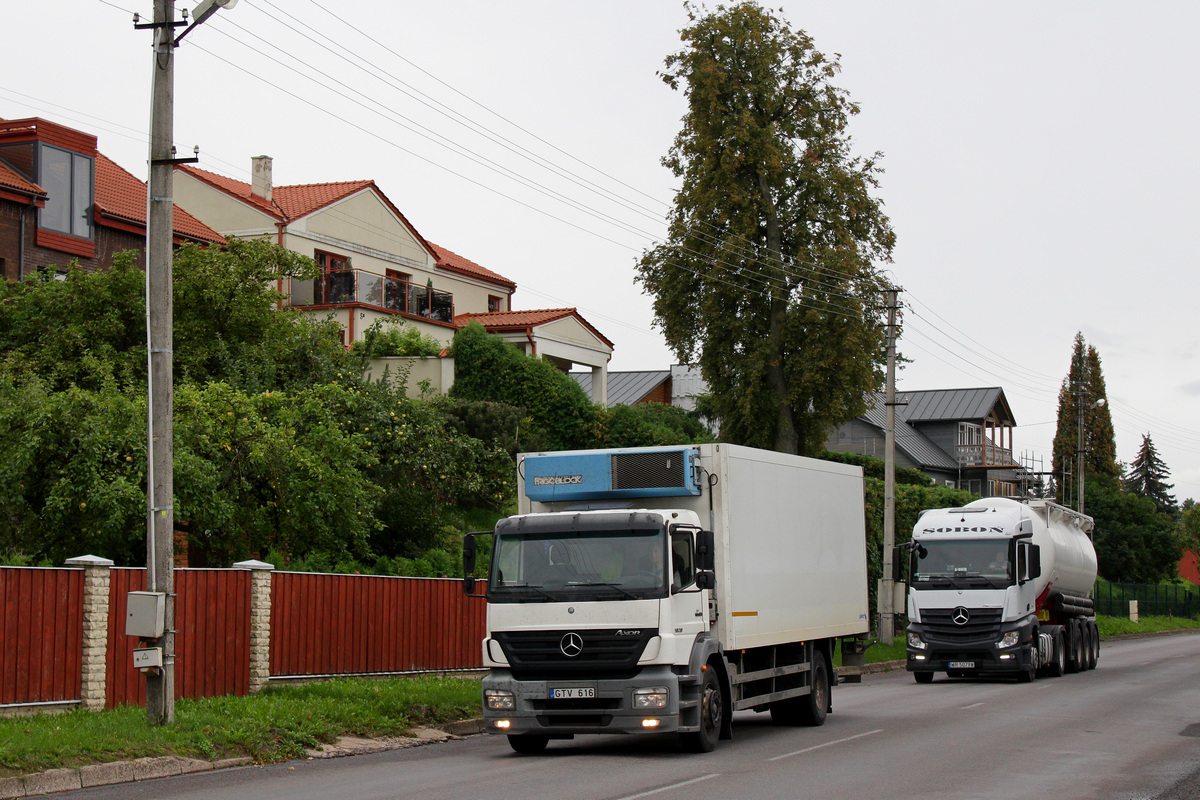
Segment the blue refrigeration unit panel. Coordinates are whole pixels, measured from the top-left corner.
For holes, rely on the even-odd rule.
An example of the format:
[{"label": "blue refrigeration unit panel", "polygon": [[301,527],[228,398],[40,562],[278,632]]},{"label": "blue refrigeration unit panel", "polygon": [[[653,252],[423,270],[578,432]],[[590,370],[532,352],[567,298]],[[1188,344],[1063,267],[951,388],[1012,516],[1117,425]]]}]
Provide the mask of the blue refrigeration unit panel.
[{"label": "blue refrigeration unit panel", "polygon": [[700,495],[701,489],[698,453],[694,448],[675,447],[662,449],[604,450],[571,453],[527,455],[523,461],[524,489],[529,500],[542,502],[595,500]]}]

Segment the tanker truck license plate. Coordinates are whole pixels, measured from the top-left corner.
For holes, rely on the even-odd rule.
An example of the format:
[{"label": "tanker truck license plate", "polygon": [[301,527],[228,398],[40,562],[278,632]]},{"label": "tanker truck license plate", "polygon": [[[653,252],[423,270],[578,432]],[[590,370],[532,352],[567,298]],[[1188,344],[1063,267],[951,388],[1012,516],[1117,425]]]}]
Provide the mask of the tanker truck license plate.
[{"label": "tanker truck license plate", "polygon": [[947,668],[954,669],[972,669],[976,667],[975,662],[971,661],[950,661]]},{"label": "tanker truck license plate", "polygon": [[595,698],[595,691],[594,687],[569,687],[567,688],[554,688],[550,689],[550,699],[564,699]]}]

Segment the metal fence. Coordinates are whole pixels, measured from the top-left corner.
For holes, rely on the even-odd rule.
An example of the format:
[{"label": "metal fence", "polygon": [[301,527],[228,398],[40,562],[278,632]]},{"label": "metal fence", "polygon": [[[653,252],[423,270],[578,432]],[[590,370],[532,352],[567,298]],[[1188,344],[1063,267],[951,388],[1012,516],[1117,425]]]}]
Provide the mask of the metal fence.
[{"label": "metal fence", "polygon": [[1200,600],[1194,587],[1116,583],[1097,581],[1093,595],[1097,614],[1125,617],[1129,614],[1129,601],[1137,600],[1139,615],[1197,618],[1200,614]]}]

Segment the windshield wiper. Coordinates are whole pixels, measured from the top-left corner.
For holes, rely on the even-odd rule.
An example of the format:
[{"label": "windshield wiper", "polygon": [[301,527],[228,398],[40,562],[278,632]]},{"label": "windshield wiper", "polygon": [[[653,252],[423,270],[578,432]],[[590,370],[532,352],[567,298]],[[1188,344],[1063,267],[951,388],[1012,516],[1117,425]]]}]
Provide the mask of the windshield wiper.
[{"label": "windshield wiper", "polygon": [[544,591],[541,587],[528,584],[511,584],[501,587],[504,589],[527,589],[536,592],[544,598],[553,601],[557,601],[559,598],[549,593]]},{"label": "windshield wiper", "polygon": [[970,574],[964,577],[968,580],[980,580],[984,581],[993,588],[1004,588],[1004,585],[998,583],[993,579],[981,574]]},{"label": "windshield wiper", "polygon": [[639,596],[627,591],[618,584],[609,582],[568,582],[566,585],[576,587],[610,587],[616,590],[628,599],[639,599]]}]

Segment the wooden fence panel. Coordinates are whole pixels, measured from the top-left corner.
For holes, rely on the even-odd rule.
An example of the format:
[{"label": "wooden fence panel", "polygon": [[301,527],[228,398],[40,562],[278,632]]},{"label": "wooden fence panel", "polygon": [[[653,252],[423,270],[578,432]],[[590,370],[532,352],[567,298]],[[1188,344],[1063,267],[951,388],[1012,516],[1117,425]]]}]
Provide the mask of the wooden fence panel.
[{"label": "wooden fence panel", "polygon": [[83,569],[0,567],[0,664],[0,704],[48,702],[78,700],[81,694]]},{"label": "wooden fence panel", "polygon": [[[245,570],[178,569],[174,572],[176,593],[176,659],[175,694],[177,698],[195,698],[249,693],[250,591],[250,572]],[[129,591],[144,591],[145,569],[114,569],[111,573],[108,653],[107,658],[108,708],[124,704],[145,705],[145,679],[133,666],[133,651],[138,644],[138,639],[124,635],[127,598]]]},{"label": "wooden fence panel", "polygon": [[480,643],[485,633],[485,605],[482,599],[465,597],[460,580],[277,572],[272,575],[271,676],[356,674],[478,668],[482,665]]}]

